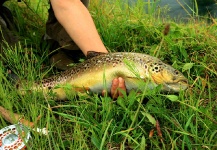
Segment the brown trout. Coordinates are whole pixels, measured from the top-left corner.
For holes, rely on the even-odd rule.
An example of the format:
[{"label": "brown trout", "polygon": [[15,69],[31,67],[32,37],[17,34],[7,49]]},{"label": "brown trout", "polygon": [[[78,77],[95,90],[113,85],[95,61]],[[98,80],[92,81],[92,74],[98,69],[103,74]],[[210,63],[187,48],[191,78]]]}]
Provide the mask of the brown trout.
[{"label": "brown trout", "polygon": [[[170,66],[164,63],[159,59],[145,54],[128,52],[117,52],[115,53],[102,54],[89,59],[57,75],[55,75],[36,83],[34,83],[33,87],[29,90],[43,90],[45,93],[51,90],[56,93],[57,99],[66,99],[66,95],[65,91],[63,87],[68,84],[71,85],[71,90],[80,91],[87,91],[95,93],[100,93],[104,90],[110,91],[111,84],[113,79],[117,77],[122,77],[125,81],[126,89],[129,93],[132,89],[142,91],[146,89],[152,89],[160,85],[162,91],[174,92],[178,92],[181,90],[185,90],[188,86],[188,82],[182,73]],[[58,86],[60,88],[55,88]]]}]

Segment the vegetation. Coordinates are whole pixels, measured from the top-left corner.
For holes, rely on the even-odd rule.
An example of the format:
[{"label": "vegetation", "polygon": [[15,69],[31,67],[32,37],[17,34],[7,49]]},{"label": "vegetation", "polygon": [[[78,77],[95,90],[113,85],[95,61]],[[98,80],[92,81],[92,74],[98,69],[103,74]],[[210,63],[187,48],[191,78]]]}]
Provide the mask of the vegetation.
[{"label": "vegetation", "polygon": [[[47,97],[40,93],[31,93],[21,96],[14,86],[9,83],[7,79],[7,70],[1,64],[0,71],[0,105],[14,112],[24,115],[26,119],[33,121],[40,115],[41,119],[37,122],[37,127],[42,128],[46,127],[50,131],[47,136],[31,131],[32,138],[26,146],[30,149],[132,149],[213,149],[217,149],[217,52],[217,19],[211,18],[210,24],[204,19],[191,19],[186,23],[177,23],[164,15],[164,10],[157,7],[156,2],[149,2],[145,3],[140,0],[134,5],[130,6],[118,0],[101,2],[96,0],[92,0],[90,6],[90,11],[94,19],[95,23],[105,45],[111,52],[118,51],[140,52],[149,54],[157,57],[183,72],[184,75],[189,79],[190,88],[176,95],[162,94],[157,91],[144,91],[144,93],[137,94],[134,92],[114,100],[109,97],[101,97],[97,95],[90,96],[86,95],[70,95],[68,101],[53,101],[52,96]],[[29,81],[39,80],[53,73],[51,68],[48,64],[48,46],[43,42],[41,42],[41,38],[45,31],[46,14],[44,15],[48,7],[45,1],[37,0],[37,7],[31,3],[26,2],[28,5],[9,2],[7,5],[12,8],[19,35],[21,39],[20,46],[15,48],[8,47],[6,61],[11,70],[17,73],[21,79],[26,79]],[[6,121],[1,118],[0,129],[10,124]],[[146,13],[143,7],[147,8]]]}]

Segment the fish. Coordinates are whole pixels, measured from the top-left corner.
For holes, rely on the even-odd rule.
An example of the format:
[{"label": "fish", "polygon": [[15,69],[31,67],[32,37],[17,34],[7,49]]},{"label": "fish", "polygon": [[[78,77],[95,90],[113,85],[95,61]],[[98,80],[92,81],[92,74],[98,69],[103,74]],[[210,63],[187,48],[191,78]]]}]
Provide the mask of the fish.
[{"label": "fish", "polygon": [[[188,86],[188,80],[181,72],[157,58],[146,54],[133,52],[125,52],[103,53],[89,52],[88,55],[92,57],[83,62],[76,65],[69,69],[58,74],[34,83],[28,90],[34,91],[37,90],[41,90],[47,94],[51,89],[58,100],[63,100],[67,98],[67,95],[64,86],[70,87],[67,92],[73,91],[82,92],[89,92],[99,94],[104,90],[109,91],[111,87],[113,78],[121,77],[125,80],[126,92],[128,93],[132,90],[142,91],[147,90],[151,90],[161,85],[160,91],[167,92],[180,92],[181,90],[185,90]],[[20,88],[20,90],[25,91],[25,88]]]}]

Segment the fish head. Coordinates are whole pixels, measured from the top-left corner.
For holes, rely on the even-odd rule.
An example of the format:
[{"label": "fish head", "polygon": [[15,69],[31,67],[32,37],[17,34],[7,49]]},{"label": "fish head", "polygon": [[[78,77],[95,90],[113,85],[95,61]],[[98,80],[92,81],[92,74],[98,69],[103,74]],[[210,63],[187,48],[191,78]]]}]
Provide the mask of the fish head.
[{"label": "fish head", "polygon": [[179,91],[187,89],[188,85],[188,81],[186,77],[179,71],[171,66],[163,63],[164,62],[159,61],[159,62],[150,64],[150,68],[149,71],[153,82],[158,85],[162,85],[162,91],[175,92],[179,92]]}]

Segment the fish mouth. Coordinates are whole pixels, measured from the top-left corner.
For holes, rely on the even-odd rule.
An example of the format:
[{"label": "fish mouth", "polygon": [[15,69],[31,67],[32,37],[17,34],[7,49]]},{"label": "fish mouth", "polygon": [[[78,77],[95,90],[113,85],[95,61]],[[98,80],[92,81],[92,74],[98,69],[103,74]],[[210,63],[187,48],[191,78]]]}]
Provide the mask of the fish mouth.
[{"label": "fish mouth", "polygon": [[181,85],[188,86],[189,86],[188,81],[186,78],[184,78],[177,81],[177,83]]},{"label": "fish mouth", "polygon": [[179,91],[187,89],[189,85],[187,79],[183,78],[184,79],[180,79],[175,82],[173,82],[165,83],[164,86],[165,90],[168,91],[179,92]]}]

